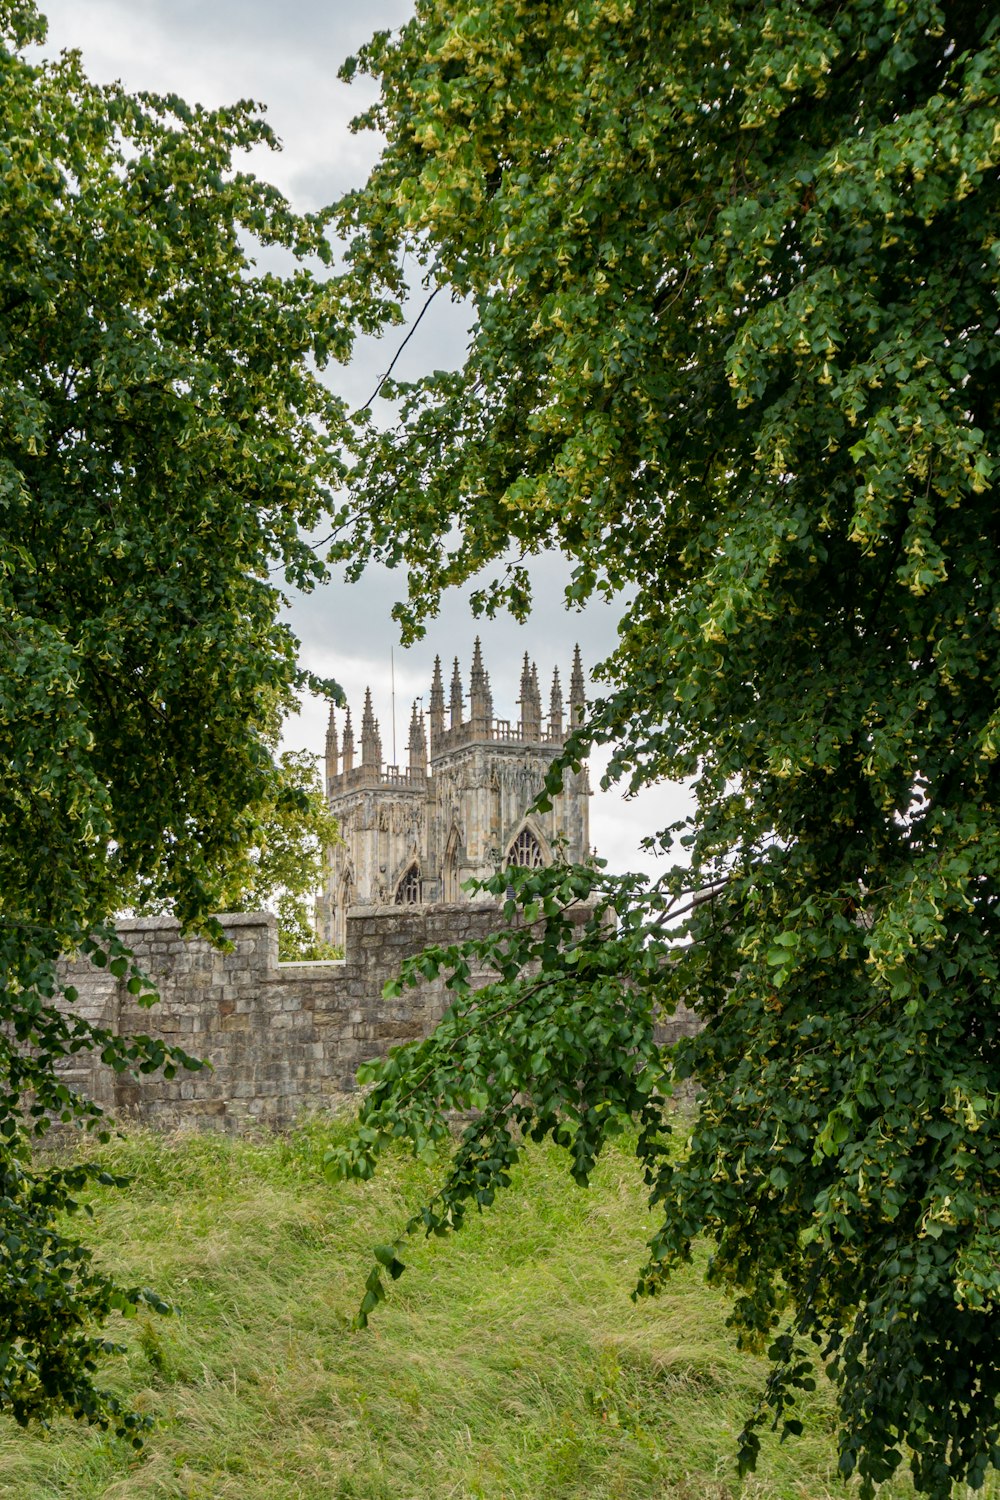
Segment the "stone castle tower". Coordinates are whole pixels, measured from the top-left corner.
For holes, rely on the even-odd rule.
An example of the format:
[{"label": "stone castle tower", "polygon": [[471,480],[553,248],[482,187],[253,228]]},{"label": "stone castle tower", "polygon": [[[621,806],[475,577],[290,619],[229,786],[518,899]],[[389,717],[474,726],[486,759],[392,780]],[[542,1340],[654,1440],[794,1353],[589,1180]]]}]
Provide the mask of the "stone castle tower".
[{"label": "stone castle tower", "polygon": [[343,945],[348,907],[464,901],[463,883],[472,877],[485,878],[501,866],[546,866],[558,855],[574,863],[589,856],[589,782],[586,767],[567,775],[549,813],[528,813],[571,727],[583,714],[585,685],[579,649],[575,649],[567,706],[563,699],[558,669],[554,671],[547,715],[543,716],[537,670],[525,654],[517,723],[495,718],[489,680],[476,639],[466,700],[457,657],[451,678],[447,727],[440,657],[436,659],[427,715],[414,704],[409,729],[407,766],[383,765],[380,733],[367,690],[360,731],[360,760],[356,762],[354,732],[349,708],[340,744],[332,707],[326,743],[326,784],[331,809],[338,820],[342,842],[329,851],[326,886],[316,905],[319,937]]}]

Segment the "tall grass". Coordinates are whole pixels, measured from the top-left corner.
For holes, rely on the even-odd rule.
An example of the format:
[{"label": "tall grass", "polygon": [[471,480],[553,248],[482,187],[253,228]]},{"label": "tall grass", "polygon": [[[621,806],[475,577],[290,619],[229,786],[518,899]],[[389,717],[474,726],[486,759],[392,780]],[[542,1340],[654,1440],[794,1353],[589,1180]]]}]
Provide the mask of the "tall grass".
[{"label": "tall grass", "polygon": [[[725,1330],[726,1303],[703,1287],[695,1266],[657,1300],[633,1304],[628,1297],[649,1227],[636,1167],[624,1152],[610,1151],[588,1191],[573,1186],[555,1149],[533,1149],[505,1198],[451,1241],[415,1242],[406,1257],[409,1269],[362,1334],[351,1328],[374,1243],[391,1237],[434,1180],[433,1170],[396,1157],[371,1185],[329,1185],[319,1167],[332,1128],[313,1125],[287,1140],[237,1141],[193,1135],[169,1140],[141,1133],[94,1151],[135,1180],[128,1193],[99,1195],[90,1233],[105,1263],[130,1279],[154,1285],[177,1305],[173,1318],[141,1318],[123,1329],[130,1353],[110,1369],[110,1379],[159,1422],[141,1455],[109,1436],[62,1422],[49,1433],[0,1426],[0,1494],[23,1500],[172,1497],[182,1500],[480,1500],[654,1500],[819,1500],[846,1492],[837,1479],[829,1393],[812,1398],[802,1439],[765,1445],[759,1474],[741,1484],[734,1475],[733,1442],[762,1378],[762,1363],[735,1352]],[[887,1498],[912,1494],[902,1479],[884,1491]]]}]

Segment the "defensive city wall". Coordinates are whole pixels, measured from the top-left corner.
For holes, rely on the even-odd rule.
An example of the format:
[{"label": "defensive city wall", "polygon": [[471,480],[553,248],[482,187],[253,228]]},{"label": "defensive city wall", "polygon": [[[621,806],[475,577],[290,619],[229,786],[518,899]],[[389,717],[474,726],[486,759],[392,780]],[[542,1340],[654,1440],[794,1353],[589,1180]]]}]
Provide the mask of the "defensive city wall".
[{"label": "defensive city wall", "polygon": [[73,1009],[117,1034],[148,1033],[211,1063],[211,1070],[178,1070],[174,1077],[117,1075],[94,1055],[76,1059],[66,1078],[110,1112],[164,1128],[185,1124],[233,1132],[256,1126],[287,1128],[307,1109],[329,1103],[356,1087],[354,1076],[359,1063],[430,1030],[447,1005],[448,992],[440,981],[405,990],[397,999],[383,1000],[382,989],[405,957],[428,945],[482,936],[497,920],[496,909],[463,904],[412,910],[395,907],[348,916],[345,959],[310,963],[278,963],[276,918],[267,913],[228,915],[219,918],[232,947],[221,951],[202,938],[183,939],[174,918],[158,917],[119,923],[118,934],[159,988],[160,1002],[148,1010],[137,1005],[122,980],[86,963],[73,964],[71,978],[80,995]]},{"label": "defensive city wall", "polygon": [[[160,1002],[149,1010],[138,1006],[123,980],[83,962],[70,965],[68,977],[79,992],[74,1010],[115,1034],[152,1034],[212,1064],[211,1069],[177,1071],[176,1076],[116,1074],[95,1055],[82,1054],[68,1061],[62,1076],[117,1117],[129,1117],[163,1129],[182,1125],[236,1132],[257,1127],[281,1129],[291,1126],[305,1111],[330,1104],[354,1090],[357,1065],[406,1040],[427,1034],[446,1008],[451,994],[439,979],[387,1000],[381,992],[404,958],[431,944],[448,944],[484,936],[501,921],[497,907],[464,903],[408,908],[397,906],[361,910],[348,914],[344,960],[309,963],[278,963],[276,918],[265,913],[222,916],[220,920],[232,947],[224,952],[202,939],[183,940],[175,920],[161,916],[120,923],[119,935],[160,989]],[[688,1028],[687,1017],[670,1021],[666,1037]]]}]

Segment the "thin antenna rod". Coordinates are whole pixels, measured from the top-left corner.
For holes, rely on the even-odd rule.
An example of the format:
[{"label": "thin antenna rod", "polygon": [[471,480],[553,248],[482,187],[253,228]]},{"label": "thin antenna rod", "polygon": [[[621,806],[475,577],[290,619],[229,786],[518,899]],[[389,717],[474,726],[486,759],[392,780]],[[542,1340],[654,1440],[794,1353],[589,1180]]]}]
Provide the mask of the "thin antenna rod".
[{"label": "thin antenna rod", "polygon": [[394,649],[391,645],[390,650],[391,701],[392,732],[393,766],[398,765],[396,747],[396,722],[395,699],[394,670]]}]

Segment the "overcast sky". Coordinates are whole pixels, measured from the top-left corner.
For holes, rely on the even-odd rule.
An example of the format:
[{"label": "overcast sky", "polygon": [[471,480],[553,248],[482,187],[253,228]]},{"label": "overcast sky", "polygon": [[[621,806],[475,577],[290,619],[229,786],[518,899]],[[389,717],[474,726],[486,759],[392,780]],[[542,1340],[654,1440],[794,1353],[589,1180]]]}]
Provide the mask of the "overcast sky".
[{"label": "overcast sky", "polygon": [[[299,210],[315,209],[362,182],[378,151],[376,137],[351,135],[347,124],[372,100],[372,82],[360,78],[349,88],[337,80],[338,67],[377,29],[396,27],[410,14],[409,0],[282,0],[38,0],[49,21],[48,53],[72,46],[81,50],[88,73],[100,82],[120,78],[128,88],[170,92],[210,107],[249,97],[262,104],[284,150],[278,155],[261,151],[250,160],[254,170],[277,184]],[[411,700],[427,692],[434,655],[460,657],[467,691],[473,637],[481,633],[498,716],[516,718],[521,657],[528,650],[546,687],[557,665],[566,687],[573,644],[577,641],[590,668],[613,648],[618,611],[601,606],[570,614],[560,605],[567,564],[555,555],[537,561],[536,609],[529,623],[475,621],[463,595],[448,599],[423,643],[403,652],[390,613],[393,602],[405,594],[405,579],[377,569],[353,587],[336,578],[312,596],[293,600],[290,616],[306,665],[341,682],[357,715],[366,685],[371,686],[386,756],[391,756],[390,651],[395,658],[397,746],[402,759]],[[593,763],[592,840],[614,869],[651,867],[637,849],[638,839],[683,813],[685,800],[679,788],[657,788],[626,804],[617,791],[599,792],[600,764]],[[438,297],[393,372],[402,378],[462,362],[467,323],[463,309]],[[368,398],[406,329],[361,347],[349,368],[332,373],[331,383],[356,405]],[[288,745],[320,751],[324,740],[327,706],[312,700],[287,728]]]}]

